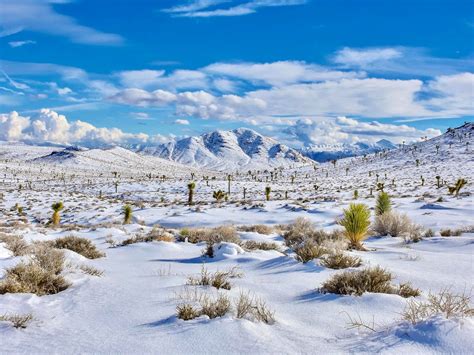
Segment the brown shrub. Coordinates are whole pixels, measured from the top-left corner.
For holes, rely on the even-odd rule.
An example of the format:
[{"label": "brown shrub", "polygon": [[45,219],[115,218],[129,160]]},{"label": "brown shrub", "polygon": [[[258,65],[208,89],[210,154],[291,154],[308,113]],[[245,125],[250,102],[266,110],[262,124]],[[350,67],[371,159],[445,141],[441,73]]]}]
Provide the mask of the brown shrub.
[{"label": "brown shrub", "polygon": [[307,240],[307,241],[295,247],[294,250],[297,256],[297,260],[301,262],[306,263],[316,258],[320,257],[324,254],[328,252],[326,249],[317,244],[311,240]]},{"label": "brown shrub", "polygon": [[312,222],[305,218],[299,217],[292,224],[288,225],[288,229],[283,233],[283,237],[285,240],[286,245],[293,248],[306,241],[310,240],[319,245],[329,242],[343,241],[344,237],[342,231],[336,230],[330,232],[326,232],[323,230],[319,230],[315,228]]},{"label": "brown shrub", "polygon": [[21,256],[25,255],[29,253],[29,246],[27,242],[21,236],[1,233],[0,236],[0,242],[1,242],[5,243],[5,247],[12,252],[14,256]]},{"label": "brown shrub", "polygon": [[332,253],[322,257],[321,260],[321,265],[333,269],[340,269],[352,267],[357,267],[361,265],[362,261],[359,257],[356,257],[344,254],[343,252],[338,252],[336,253]]},{"label": "brown shrub", "polygon": [[279,251],[280,249],[279,245],[276,243],[272,242],[260,241],[249,240],[242,242],[241,245],[244,249],[249,250],[274,250]]},{"label": "brown shrub", "polygon": [[94,259],[99,258],[105,256],[105,254],[99,251],[91,241],[91,240],[71,235],[61,238],[52,241],[52,246],[59,249],[68,249],[77,253],[85,257],[90,259]]},{"label": "brown shrub", "polygon": [[181,230],[180,235],[180,240],[182,241],[186,240],[191,243],[206,242],[210,244],[213,244],[221,242],[229,242],[239,244],[240,240],[234,226],[218,226],[220,227],[208,228],[188,228]]},{"label": "brown shrub", "polygon": [[12,323],[13,327],[18,329],[18,328],[22,329],[26,328],[29,323],[33,320],[33,315],[31,313],[22,315],[16,314],[8,314],[0,315],[0,321],[3,321]]},{"label": "brown shrub", "polygon": [[238,227],[237,229],[238,231],[249,232],[255,232],[261,234],[268,235],[274,232],[274,228],[271,226],[261,224],[257,224],[255,225],[243,225]]},{"label": "brown shrub", "polygon": [[409,217],[405,214],[400,214],[396,212],[392,211],[383,214],[376,217],[372,227],[373,231],[379,235],[389,235],[393,237],[403,237],[407,241],[417,241],[421,240],[422,236],[422,227],[412,222]]}]

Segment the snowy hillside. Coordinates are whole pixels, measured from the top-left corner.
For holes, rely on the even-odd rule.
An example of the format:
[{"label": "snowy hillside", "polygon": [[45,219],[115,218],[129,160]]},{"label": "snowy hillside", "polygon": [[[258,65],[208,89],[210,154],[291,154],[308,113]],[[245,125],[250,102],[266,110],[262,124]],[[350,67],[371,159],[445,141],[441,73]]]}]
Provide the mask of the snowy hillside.
[{"label": "snowy hillside", "polygon": [[396,145],[389,141],[384,139],[383,139],[373,143],[367,143],[359,142],[351,144],[342,144],[330,145],[326,144],[320,145],[314,145],[301,149],[301,154],[319,162],[326,162],[335,159],[339,159],[349,157],[365,155],[373,153],[396,148]]},{"label": "snowy hillside", "polygon": [[139,151],[144,154],[157,156],[187,165],[222,171],[245,169],[251,169],[262,170],[274,167],[288,167],[311,163],[309,159],[304,157],[297,151],[277,142],[273,139],[266,137],[250,129],[239,128],[231,131],[215,131],[196,137],[191,137],[154,147],[144,147]]}]

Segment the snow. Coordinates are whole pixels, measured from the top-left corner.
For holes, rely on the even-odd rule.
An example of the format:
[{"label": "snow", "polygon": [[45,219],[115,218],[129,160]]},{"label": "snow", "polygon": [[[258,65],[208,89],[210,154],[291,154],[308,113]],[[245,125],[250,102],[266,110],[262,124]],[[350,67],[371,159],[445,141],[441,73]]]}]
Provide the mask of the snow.
[{"label": "snow", "polygon": [[[331,353],[399,353],[420,354],[445,353],[468,354],[474,349],[474,322],[472,318],[446,318],[437,316],[414,325],[400,319],[408,300],[397,295],[367,293],[359,297],[319,293],[318,288],[333,275],[342,271],[323,267],[317,259],[304,264],[294,259],[294,253],[287,249],[279,232],[264,235],[254,232],[238,232],[242,240],[270,241],[281,246],[280,251],[244,250],[241,246],[225,242],[214,245],[214,258],[202,257],[205,243],[163,242],[139,243],[113,248],[105,241],[111,237],[118,243],[138,233],[147,233],[158,223],[176,233],[183,227],[290,223],[298,217],[306,217],[325,230],[339,228],[335,221],[353,199],[354,189],[359,191],[359,200],[373,209],[377,174],[392,198],[394,210],[407,214],[413,221],[433,230],[435,236],[416,243],[406,243],[402,238],[372,237],[365,241],[366,251],[345,251],[362,259],[363,267],[380,265],[393,273],[395,284],[409,282],[422,291],[419,301],[447,287],[457,293],[471,290],[474,259],[474,234],[472,229],[474,205],[474,158],[472,150],[472,123],[445,135],[418,144],[371,155],[338,160],[336,165],[298,166],[272,170],[278,178],[262,171],[249,176],[246,169],[232,177],[229,202],[215,203],[211,191],[228,188],[226,172],[193,168],[152,156],[134,153],[122,148],[79,150],[68,150],[72,157],[50,157],[59,148],[0,144],[0,194],[0,233],[21,235],[28,242],[51,240],[70,234],[90,239],[107,256],[91,261],[71,251],[65,251],[69,266],[63,275],[73,286],[55,295],[10,294],[0,295],[0,314],[32,314],[35,320],[25,329],[14,329],[9,322],[0,322],[1,353],[157,353],[174,354],[253,353],[258,354]],[[191,287],[208,294],[225,293],[233,300],[245,291],[259,297],[276,313],[274,325],[236,317],[234,312],[213,320],[204,316],[188,321],[176,318],[177,295],[181,295]],[[202,286],[186,286],[188,276],[198,276],[203,265],[211,272],[238,268],[244,276],[232,279],[231,291]],[[0,242],[0,275],[25,258],[15,256]],[[450,196],[445,185],[438,189],[435,178],[438,174],[450,185],[462,177],[469,181],[458,197]],[[55,229],[45,225],[51,214],[51,203],[63,200],[65,208],[61,213],[63,227]],[[125,202],[133,206],[133,224],[121,225],[121,211]],[[348,328],[349,316],[374,325],[375,331]],[[195,206],[187,206],[187,185],[195,172]],[[82,273],[73,265],[89,265],[105,272],[101,278]],[[441,237],[439,231],[446,228],[467,228],[461,236]],[[24,217],[11,210],[17,202],[23,207]],[[264,188],[271,185],[271,201],[265,201]],[[202,176],[210,176],[208,187]],[[422,187],[420,175],[426,180]],[[246,187],[246,202],[242,193]],[[119,180],[117,193],[114,185]]]}]

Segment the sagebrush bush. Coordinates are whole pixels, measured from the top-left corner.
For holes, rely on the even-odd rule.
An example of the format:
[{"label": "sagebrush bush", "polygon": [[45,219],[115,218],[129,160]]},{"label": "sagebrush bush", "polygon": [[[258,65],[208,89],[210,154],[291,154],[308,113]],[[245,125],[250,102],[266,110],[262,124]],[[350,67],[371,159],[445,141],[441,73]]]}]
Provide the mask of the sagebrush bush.
[{"label": "sagebrush bush", "polygon": [[422,238],[422,227],[419,225],[414,223],[406,214],[401,214],[394,211],[385,213],[376,217],[374,222],[372,226],[372,230],[379,235],[389,235],[393,237],[402,237],[406,240],[417,241]]},{"label": "sagebrush bush", "polygon": [[300,216],[292,223],[286,226],[280,226],[281,229],[285,230],[283,236],[286,245],[293,248],[308,240],[310,240],[318,245],[322,245],[329,242],[339,242],[344,239],[343,235],[340,231],[336,230],[329,232],[325,232],[324,230],[316,229],[313,223],[309,220]]},{"label": "sagebrush bush", "polygon": [[16,314],[8,314],[0,315],[0,321],[3,321],[12,323],[13,327],[19,329],[17,328],[23,329],[27,327],[29,323],[33,320],[33,315],[30,313],[26,314],[22,314],[24,315]]},{"label": "sagebrush bush", "polygon": [[465,293],[454,294],[448,289],[443,289],[439,294],[429,293],[427,301],[421,301],[409,300],[402,314],[403,319],[412,323],[415,324],[437,315],[441,315],[447,319],[454,317],[459,317],[461,318],[474,316],[474,309],[471,305],[471,296]]},{"label": "sagebrush bush", "polygon": [[93,243],[88,239],[70,235],[72,236],[68,236],[56,239],[52,242],[52,246],[59,249],[67,249],[75,252],[85,257],[90,259],[94,259],[99,258],[105,256],[105,254],[99,251]]},{"label": "sagebrush bush", "polygon": [[[377,266],[378,267],[368,268],[358,271],[346,271],[334,275],[322,285],[321,291],[325,293],[332,293],[346,295],[355,295],[359,296],[366,292],[393,294],[398,294],[403,297],[417,296],[421,293],[418,290],[414,289],[407,283],[397,288],[397,287],[391,284],[393,277],[391,273],[381,267]],[[402,293],[398,292],[402,289]]]},{"label": "sagebrush bush", "polygon": [[208,228],[189,228],[183,229],[180,233],[180,240],[183,241],[187,239],[188,242],[193,243],[206,242],[210,244],[213,244],[221,242],[229,242],[233,243],[238,244],[240,243],[240,239],[234,226],[218,226],[220,227]]},{"label": "sagebrush bush", "polygon": [[455,236],[461,236],[463,232],[463,230],[461,229],[443,229],[441,230],[440,231],[440,235],[444,237]]},{"label": "sagebrush bush", "polygon": [[70,285],[61,275],[57,275],[40,267],[34,260],[27,263],[22,262],[13,267],[6,270],[6,275],[4,279],[0,281],[0,294],[11,293],[33,293],[39,296],[58,293],[68,288]]},{"label": "sagebrush bush", "polygon": [[27,242],[23,239],[23,237],[17,235],[5,234],[1,233],[3,234],[0,234],[0,242],[5,243],[5,247],[12,252],[14,256],[21,256],[25,255],[29,253],[29,246]]},{"label": "sagebrush bush", "polygon": [[219,293],[217,297],[213,298],[209,297],[204,297],[200,303],[201,309],[200,313],[203,315],[207,315],[211,319],[224,316],[228,312],[229,312],[231,307],[231,303],[229,298],[226,294]]},{"label": "sagebrush bush", "polygon": [[370,223],[370,211],[366,205],[362,204],[351,203],[348,208],[343,210],[344,215],[342,219],[337,222],[345,228],[345,235],[349,242],[351,247],[359,250],[363,249],[362,242],[367,236]]},{"label": "sagebrush bush", "polygon": [[249,250],[274,250],[279,251],[280,249],[279,245],[276,243],[272,242],[260,241],[249,240],[242,242],[241,245],[244,249]]},{"label": "sagebrush bush", "polygon": [[248,232],[255,232],[261,234],[268,235],[274,232],[274,228],[271,226],[266,225],[262,224],[258,224],[254,225],[246,225],[238,226],[237,230],[239,231]]},{"label": "sagebrush bush", "polygon": [[390,212],[391,208],[391,202],[390,197],[388,193],[381,191],[378,195],[376,199],[375,210],[375,214],[376,216],[381,215],[385,213]]},{"label": "sagebrush bush", "polygon": [[192,276],[187,279],[187,285],[191,285],[194,286],[198,285],[203,286],[210,286],[214,287],[218,289],[223,289],[230,290],[232,286],[230,279],[234,278],[238,278],[242,277],[242,273],[235,267],[230,269],[226,271],[218,271],[211,273],[203,266],[200,273],[199,277]]},{"label": "sagebrush bush", "polygon": [[44,243],[38,243],[32,247],[32,254],[31,258],[36,264],[45,270],[58,276],[63,270],[65,261],[64,252],[60,250],[52,248]]},{"label": "sagebrush bush", "polygon": [[185,321],[194,319],[200,316],[200,312],[192,305],[188,303],[181,303],[183,304],[179,304],[176,308],[177,316],[180,319],[185,320]]},{"label": "sagebrush bush", "polygon": [[175,236],[164,229],[156,226],[146,234],[137,234],[133,236],[126,239],[119,244],[120,246],[124,246],[132,244],[145,242],[146,243],[155,241],[174,242],[175,240]]},{"label": "sagebrush bush", "polygon": [[321,265],[333,269],[340,269],[352,267],[357,267],[362,264],[362,260],[358,257],[347,255],[342,252],[338,252],[336,253],[331,253],[321,258]]},{"label": "sagebrush bush", "polygon": [[306,263],[312,260],[320,257],[324,254],[328,252],[325,248],[317,244],[311,240],[307,240],[294,248],[294,252],[295,252],[297,256],[297,260],[301,262]]}]

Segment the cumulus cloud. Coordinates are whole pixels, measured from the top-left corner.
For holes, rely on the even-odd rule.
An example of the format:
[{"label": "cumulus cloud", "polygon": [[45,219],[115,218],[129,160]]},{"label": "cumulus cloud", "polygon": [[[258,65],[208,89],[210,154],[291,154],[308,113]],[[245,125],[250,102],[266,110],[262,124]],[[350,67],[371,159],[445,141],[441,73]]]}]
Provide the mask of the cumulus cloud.
[{"label": "cumulus cloud", "polygon": [[42,109],[35,117],[23,117],[14,111],[8,114],[0,114],[0,140],[7,141],[18,141],[30,143],[37,143],[52,142],[62,144],[77,144],[87,146],[109,145],[122,144],[132,144],[164,141],[167,137],[160,135],[152,136],[142,133],[134,134],[124,132],[117,128],[99,128],[89,123],[80,120],[69,122],[66,117],[54,111],[47,109]]},{"label": "cumulus cloud", "polygon": [[74,18],[57,13],[53,5],[71,2],[66,0],[2,0],[0,16],[0,37],[5,37],[26,30],[60,36],[68,38],[72,41],[78,43],[101,45],[115,45],[123,43],[122,37],[116,34],[102,32],[95,29],[78,24]]},{"label": "cumulus cloud", "polygon": [[334,60],[337,63],[346,65],[350,66],[354,65],[359,66],[365,66],[372,63],[381,61],[385,61],[401,57],[402,53],[399,49],[393,48],[376,48],[360,49],[356,49],[345,47],[336,53]]},{"label": "cumulus cloud", "polygon": [[184,119],[177,119],[174,121],[176,124],[183,125],[188,125],[191,123],[188,120]]},{"label": "cumulus cloud", "polygon": [[405,125],[397,125],[382,123],[377,121],[363,122],[342,116],[335,119],[326,117],[314,119],[307,118],[299,120],[293,126],[286,128],[285,133],[295,140],[300,141],[304,146],[347,143],[348,144],[359,142],[375,142],[381,139],[387,139],[395,143],[416,141],[421,137],[427,136],[431,138],[441,134],[441,130],[430,128],[423,130],[418,129]]}]

